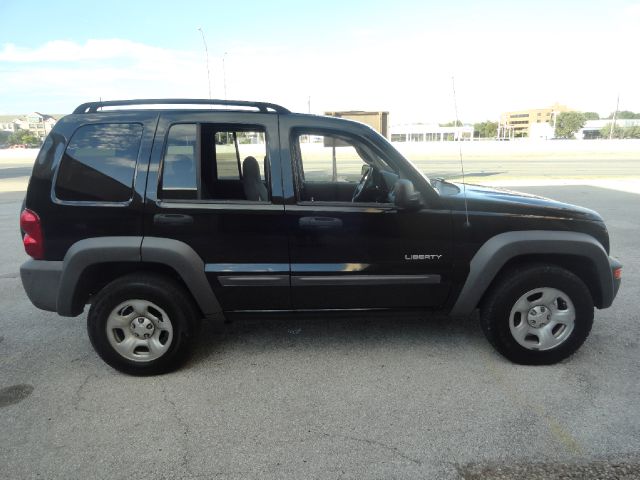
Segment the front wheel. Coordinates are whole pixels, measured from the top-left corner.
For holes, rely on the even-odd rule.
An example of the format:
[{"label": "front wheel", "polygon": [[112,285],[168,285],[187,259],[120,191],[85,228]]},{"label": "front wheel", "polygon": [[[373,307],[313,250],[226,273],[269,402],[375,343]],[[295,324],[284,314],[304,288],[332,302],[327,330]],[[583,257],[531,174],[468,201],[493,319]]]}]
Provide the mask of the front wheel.
[{"label": "front wheel", "polygon": [[489,293],[481,308],[481,325],[486,336],[492,345],[505,357],[516,363],[533,365],[552,364],[560,361],[570,356],[583,344],[590,332],[593,323],[594,309],[593,301],[589,290],[582,280],[570,271],[553,265],[532,265],[508,272],[502,277]]},{"label": "front wheel", "polygon": [[150,274],[133,274],[118,279],[105,286],[97,295],[88,314],[87,325],[90,340],[95,350],[106,363],[125,373],[136,375],[149,375],[167,372],[177,367],[187,354],[198,316],[190,297],[181,286],[171,279],[162,276]]}]

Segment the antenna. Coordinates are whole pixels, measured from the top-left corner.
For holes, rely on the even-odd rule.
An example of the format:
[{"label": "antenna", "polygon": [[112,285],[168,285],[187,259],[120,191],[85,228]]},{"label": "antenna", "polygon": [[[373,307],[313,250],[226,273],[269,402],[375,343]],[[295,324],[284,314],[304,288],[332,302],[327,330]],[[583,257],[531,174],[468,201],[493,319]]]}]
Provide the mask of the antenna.
[{"label": "antenna", "polygon": [[[463,162],[462,149],[461,139],[459,137],[459,155],[462,174],[463,194],[464,198],[465,214],[466,221],[465,224],[465,228],[470,226],[467,200],[466,187],[464,166]],[[454,102],[456,128],[458,128],[459,121],[458,114],[457,102],[455,86],[455,77],[452,76],[452,86]]]}]

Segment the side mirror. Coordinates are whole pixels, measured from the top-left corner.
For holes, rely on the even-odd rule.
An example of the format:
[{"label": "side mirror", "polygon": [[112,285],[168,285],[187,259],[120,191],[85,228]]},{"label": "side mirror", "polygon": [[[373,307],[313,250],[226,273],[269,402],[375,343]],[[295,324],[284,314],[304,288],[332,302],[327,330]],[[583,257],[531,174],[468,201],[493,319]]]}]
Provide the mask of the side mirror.
[{"label": "side mirror", "polygon": [[409,180],[405,179],[400,179],[395,183],[394,190],[394,204],[398,209],[407,210],[416,210],[423,206],[419,192],[415,191],[413,183]]}]

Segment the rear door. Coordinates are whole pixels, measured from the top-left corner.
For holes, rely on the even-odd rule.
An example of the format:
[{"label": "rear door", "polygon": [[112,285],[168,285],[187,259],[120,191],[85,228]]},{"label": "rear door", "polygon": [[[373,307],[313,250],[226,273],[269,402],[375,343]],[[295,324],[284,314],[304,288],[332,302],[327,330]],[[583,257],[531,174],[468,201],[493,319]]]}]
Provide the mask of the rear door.
[{"label": "rear door", "polygon": [[[161,115],[154,145],[148,182],[145,227],[145,235],[176,239],[188,244],[204,260],[207,277],[222,307],[226,311],[260,309],[290,309],[289,286],[289,263],[282,197],[277,113],[204,112],[166,113]],[[251,192],[260,191],[267,194],[247,196],[244,182],[247,163],[258,166],[259,173],[254,174]]]}]

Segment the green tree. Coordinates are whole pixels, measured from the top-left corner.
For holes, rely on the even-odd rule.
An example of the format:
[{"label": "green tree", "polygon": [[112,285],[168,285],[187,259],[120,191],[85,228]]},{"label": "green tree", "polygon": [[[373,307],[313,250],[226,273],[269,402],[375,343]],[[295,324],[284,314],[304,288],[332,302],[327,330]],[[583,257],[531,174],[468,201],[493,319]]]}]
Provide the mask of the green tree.
[{"label": "green tree", "polygon": [[[615,115],[617,119],[640,119],[640,113],[635,113],[631,111],[622,110],[624,111],[620,111]],[[613,119],[615,113],[611,113],[608,118],[609,119]]]},{"label": "green tree", "polygon": [[8,140],[12,133],[4,131],[0,131],[0,144],[4,144],[8,142]]},{"label": "green tree", "polygon": [[488,120],[483,122],[477,123],[474,124],[474,136],[478,138],[495,138],[497,134],[498,122],[493,122]]},{"label": "green tree", "polygon": [[[615,125],[613,131],[612,138],[619,139],[624,138],[624,128],[618,125]],[[611,133],[612,123],[609,123],[600,129],[600,137],[608,139]]]},{"label": "green tree", "polygon": [[640,126],[631,126],[633,127],[629,127],[625,128],[625,132],[624,133],[625,137],[623,138],[627,138],[640,139]]},{"label": "green tree", "polygon": [[23,144],[30,145],[35,145],[40,143],[40,139],[27,130],[18,130],[10,135],[7,142],[11,145]]},{"label": "green tree", "polygon": [[586,120],[583,113],[574,111],[562,112],[557,115],[555,136],[559,138],[574,138],[577,131],[584,126]]},{"label": "green tree", "polygon": [[440,124],[438,125],[441,127],[451,127],[456,126],[460,127],[463,126],[463,123],[459,120],[455,121],[451,121],[446,123]]},{"label": "green tree", "polygon": [[599,114],[596,112],[584,112],[583,115],[584,113],[585,120],[599,120],[600,118]]}]

